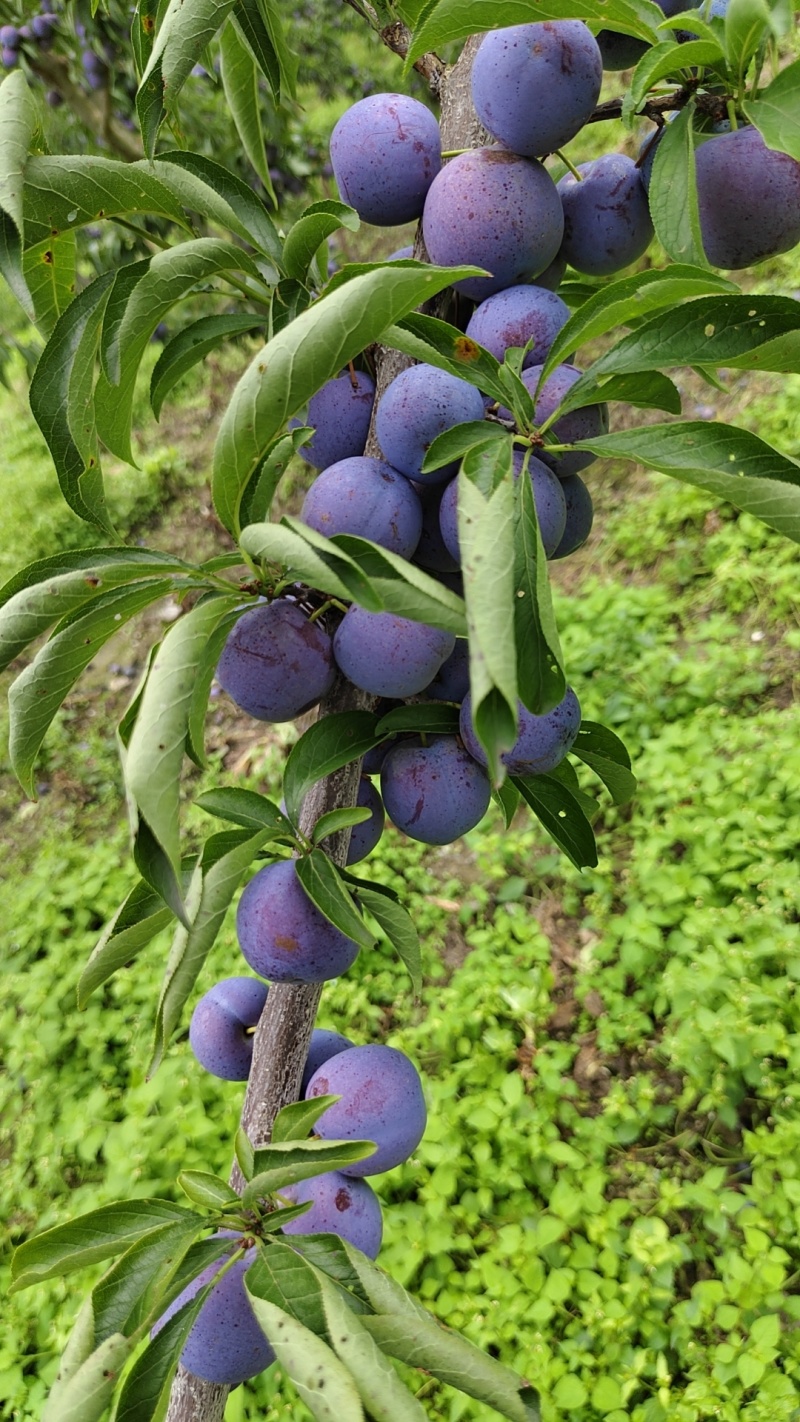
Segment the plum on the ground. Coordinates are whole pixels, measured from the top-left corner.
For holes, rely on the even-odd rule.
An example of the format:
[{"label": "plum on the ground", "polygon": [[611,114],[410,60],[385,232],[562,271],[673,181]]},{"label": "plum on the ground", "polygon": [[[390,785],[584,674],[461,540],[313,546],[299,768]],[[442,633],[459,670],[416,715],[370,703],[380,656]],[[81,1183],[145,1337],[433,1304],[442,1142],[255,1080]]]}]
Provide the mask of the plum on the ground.
[{"label": "plum on the ground", "polygon": [[366,455],[341,460],[327,468],[315,479],[306,496],[300,517],[308,526],[329,537],[344,533],[357,535],[375,542],[404,558],[410,558],[419,543],[423,520],[423,511],[418,496],[408,480],[386,462]]},{"label": "plum on the ground", "polygon": [[270,864],[258,871],[243,890],[237,910],[237,934],[242,953],[251,968],[270,982],[322,982],[339,976],[348,970],[358,954],[358,945],[334,926],[307,896],[297,876],[295,861],[289,860]]},{"label": "plum on the ground", "polygon": [[560,149],[580,131],[594,110],[601,90],[603,70],[602,57],[597,43],[587,26],[580,19],[529,23],[487,32],[474,59],[471,81],[473,102],[481,122],[498,141],[515,154],[539,158]]},{"label": "plum on the ground", "polygon": [[561,246],[564,219],[561,202],[550,175],[541,163],[496,146],[473,149],[448,161],[430,187],[423,214],[423,234],[430,261],[445,266],[468,264],[486,269],[491,276],[467,278],[454,283],[455,289],[478,302],[505,288],[534,278],[552,264]]},{"label": "plum on the ground", "polygon": [[410,480],[412,487],[418,490],[422,506],[422,531],[412,561],[417,565],[435,573],[452,573],[458,571],[458,564],[446,548],[441,533],[439,512],[444,490],[441,485],[434,486],[421,485]]},{"label": "plum on the ground", "polygon": [[[608,431],[608,406],[604,403],[586,406],[567,413],[549,428],[559,443],[566,444],[604,434]],[[537,425],[547,421],[582,373],[577,367],[567,364],[558,365],[546,380],[536,400],[536,413]],[[551,454],[546,447],[538,449],[538,458],[550,467],[562,479],[587,467],[597,457],[588,451],[570,451],[559,455]],[[522,380],[533,395],[541,373],[541,365],[523,373]]]},{"label": "plum on the ground", "polygon": [[[528,469],[534,492],[534,499],[545,555],[550,558],[563,536],[566,518],[566,507],[559,480],[554,470],[544,463],[543,451],[539,457],[531,456],[528,462]],[[445,491],[440,510],[440,524],[444,543],[453,556],[460,558],[460,547],[458,531],[458,480]],[[521,451],[515,451],[513,457],[514,474],[517,478],[522,468],[524,456]]]},{"label": "plum on the ground", "polygon": [[632,158],[620,153],[612,153],[578,166],[579,180],[570,171],[558,182],[558,191],[563,204],[564,232],[562,251],[570,265],[581,273],[597,276],[613,274],[637,260],[645,251],[653,236],[653,225],[640,172]]},{"label": "plum on the ground", "polygon": [[[527,710],[520,700],[518,707],[518,735],[513,747],[500,756],[510,775],[523,777],[550,772],[558,766],[572,746],[580,728],[581,712],[578,700],[570,687],[560,703],[548,713],[538,716]],[[471,711],[471,696],[467,695],[462,705],[460,721],[460,733],[469,753],[483,765],[487,764],[485,753],[473,729]]]},{"label": "plum on the ground", "polygon": [[475,387],[449,373],[427,364],[418,364],[404,370],[388,386],[378,404],[375,427],[378,440],[384,455],[392,467],[408,478],[429,485],[440,485],[451,479],[458,470],[458,461],[452,462],[428,474],[421,475],[422,464],[430,444],[439,435],[461,423],[483,420],[485,412],[483,397]]},{"label": "plum on the ground", "polygon": [[341,670],[351,682],[362,690],[375,695],[402,699],[419,693],[431,681],[454,648],[456,637],[437,628],[389,613],[372,613],[352,603],[334,635],[334,655]]},{"label": "plum on the ground", "polygon": [[423,695],[434,700],[462,702],[469,689],[469,653],[468,640],[464,638],[457,638],[454,650],[443,664],[436,676],[424,690]]},{"label": "plum on the ground", "polygon": [[[232,1266],[214,1287],[203,1305],[189,1333],[180,1358],[182,1365],[196,1376],[210,1382],[235,1386],[263,1372],[276,1358],[256,1318],[245,1289],[244,1276],[257,1255],[254,1247]],[[207,1266],[177,1297],[153,1327],[152,1336],[157,1334],[182,1305],[190,1301],[210,1281],[223,1265],[224,1258]],[[219,1231],[221,1236],[239,1237],[228,1231]]]},{"label": "plum on the ground", "polygon": [[257,719],[272,722],[291,720],[314,706],[332,687],[335,677],[331,639],[317,620],[313,622],[296,604],[284,599],[257,606],[244,613],[231,630],[220,657],[216,673],[219,683],[241,709]]},{"label": "plum on the ground", "polygon": [[421,215],[426,195],[441,166],[441,137],[438,124],[432,113],[419,101],[403,94],[387,93],[367,96],[348,109],[334,127],[330,145],[331,162],[341,198],[357,211],[362,220],[378,226],[394,226],[416,219]]},{"label": "plum on the ground", "polygon": [[332,1057],[343,1051],[353,1047],[354,1043],[343,1035],[329,1029],[313,1028],[311,1040],[301,1082],[300,1093],[301,1097],[305,1096],[309,1082],[317,1070]]},{"label": "plum on the ground", "polygon": [[351,1178],[336,1170],[281,1189],[280,1194],[295,1205],[312,1201],[312,1209],[284,1225],[283,1233],[293,1235],[316,1233],[333,1233],[353,1244],[370,1258],[375,1259],[379,1251],[382,1237],[382,1216],[380,1203],[373,1189],[362,1179]]},{"label": "plum on the ground", "polygon": [[396,827],[409,837],[426,844],[442,845],[452,843],[477,825],[486,813],[491,799],[491,786],[485,771],[465,749],[457,737],[444,735],[431,738],[427,746],[415,741],[402,742],[385,758],[381,773],[381,790],[389,817]]},{"label": "plum on the ground", "polygon": [[561,482],[566,504],[566,525],[562,539],[552,555],[553,561],[568,556],[579,549],[588,539],[593,523],[593,504],[590,492],[578,474],[567,476]]},{"label": "plum on the ground", "polygon": [[295,417],[289,421],[289,429],[297,428],[304,424],[314,429],[314,435],[298,452],[301,458],[316,468],[324,469],[342,460],[363,454],[369,430],[375,394],[375,382],[369,374],[358,370],[351,375],[349,370],[330,380],[310,398],[305,421]]},{"label": "plum on the ground", "polygon": [[790,250],[800,241],[800,163],[786,153],[769,149],[756,127],[749,126],[715,136],[701,144],[696,153],[698,202],[703,246],[709,262],[716,267],[738,270]]},{"label": "plum on the ground", "polygon": [[343,1169],[344,1175],[360,1178],[388,1170],[406,1160],[422,1139],[426,1123],[426,1108],[419,1075],[408,1057],[397,1049],[378,1044],[355,1047],[336,1055],[315,1073],[306,1092],[307,1100],[322,1095],[335,1094],[343,1098],[321,1115],[314,1129],[325,1140],[352,1139],[373,1141],[378,1148],[372,1155]]},{"label": "plum on the ground", "polygon": [[224,1080],[244,1081],[248,1079],[253,1053],[253,1029],[258,1023],[269,991],[264,983],[255,979],[238,976],[225,979],[215,984],[197,1003],[190,1022],[189,1042],[196,1059],[210,1073]]},{"label": "plum on the ground", "polygon": [[569,318],[570,311],[566,304],[555,292],[538,285],[525,284],[508,288],[490,297],[476,309],[466,329],[466,334],[490,351],[502,363],[507,349],[524,347],[531,339],[534,343],[523,360],[523,369],[544,362],[556,337]]},{"label": "plum on the ground", "polygon": [[370,819],[352,826],[346,864],[352,865],[360,862],[370,854],[381,838],[385,823],[384,807],[380,795],[367,776],[361,776],[357,796],[357,807],[370,809]]}]

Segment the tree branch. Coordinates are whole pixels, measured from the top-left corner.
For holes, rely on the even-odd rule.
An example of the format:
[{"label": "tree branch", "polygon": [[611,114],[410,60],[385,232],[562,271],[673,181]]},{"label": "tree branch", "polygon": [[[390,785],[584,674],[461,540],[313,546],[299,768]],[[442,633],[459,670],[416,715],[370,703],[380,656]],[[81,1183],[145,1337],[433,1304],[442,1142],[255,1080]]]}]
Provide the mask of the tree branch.
[{"label": "tree branch", "polygon": [[[385,46],[404,60],[407,56],[411,39],[411,30],[401,21],[395,21],[387,25],[383,25],[377,12],[369,0],[345,0],[360,16],[366,20]],[[426,53],[414,61],[413,67],[426,81],[434,97],[438,98],[446,69],[445,63],[434,53]]]}]

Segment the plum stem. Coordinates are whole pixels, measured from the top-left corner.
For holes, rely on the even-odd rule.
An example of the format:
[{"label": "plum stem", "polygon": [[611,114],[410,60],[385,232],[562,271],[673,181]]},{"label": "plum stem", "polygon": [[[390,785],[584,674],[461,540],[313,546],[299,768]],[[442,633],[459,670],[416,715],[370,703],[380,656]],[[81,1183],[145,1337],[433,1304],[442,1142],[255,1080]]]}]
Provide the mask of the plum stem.
[{"label": "plum stem", "polygon": [[577,182],[583,181],[583,176],[567,155],[562,150],[556,149],[554,152],[554,156],[558,157],[564,164]]},{"label": "plum stem", "polygon": [[456,157],[473,150],[466,148],[456,148],[458,149],[453,149],[442,151],[441,156],[443,159]]},{"label": "plum stem", "polygon": [[733,99],[727,99],[727,109],[732,131],[738,131],[738,121],[736,113],[736,108]]}]

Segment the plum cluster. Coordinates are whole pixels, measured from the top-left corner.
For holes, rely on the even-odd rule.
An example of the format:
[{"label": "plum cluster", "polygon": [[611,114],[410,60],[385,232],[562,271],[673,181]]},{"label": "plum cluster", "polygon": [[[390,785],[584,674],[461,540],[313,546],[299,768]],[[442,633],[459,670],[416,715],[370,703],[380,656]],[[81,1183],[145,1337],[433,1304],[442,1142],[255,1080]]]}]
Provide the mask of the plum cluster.
[{"label": "plum cluster", "polygon": [[50,49],[58,24],[58,16],[43,3],[41,13],[33,16],[28,23],[18,26],[7,24],[0,26],[0,62],[5,69],[12,69],[18,65],[21,52],[26,48],[46,51]]}]

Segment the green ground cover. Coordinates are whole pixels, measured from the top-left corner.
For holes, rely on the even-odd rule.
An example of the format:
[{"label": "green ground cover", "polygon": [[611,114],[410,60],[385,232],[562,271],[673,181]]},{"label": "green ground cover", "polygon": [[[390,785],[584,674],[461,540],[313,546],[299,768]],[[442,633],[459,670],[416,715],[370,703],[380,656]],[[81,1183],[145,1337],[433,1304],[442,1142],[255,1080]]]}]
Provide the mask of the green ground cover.
[{"label": "green ground cover", "polygon": [[[389,831],[371,862],[371,873],[400,889],[424,940],[425,992],[414,1004],[394,959],[380,948],[325,992],[322,1025],[403,1047],[422,1067],[429,1096],[431,1123],[415,1158],[379,1181],[387,1228],[382,1262],[438,1314],[526,1373],[544,1390],[546,1422],[786,1421],[800,1414],[800,1152],[800,1022],[796,871],[800,826],[796,552],[760,524],[681,486],[606,466],[589,475],[600,517],[588,550],[555,572],[566,657],[586,714],[614,724],[632,751],[641,787],[633,806],[600,814],[598,869],[577,875],[525,819],[506,832],[492,816],[460,846],[431,852]],[[75,982],[99,931],[132,882],[111,729],[124,693],[100,666],[69,701],[42,756],[40,804],[22,807],[3,759],[0,804],[5,939],[0,1007],[0,1208],[13,1240],[126,1193],[173,1196],[179,1169],[227,1170],[241,1090],[203,1075],[181,1035],[154,1080],[144,1080],[148,1036],[167,942],[160,940],[75,1014]],[[47,1285],[6,1300],[0,1346],[0,1416],[22,1422],[37,1419],[84,1281]],[[7,568],[84,532],[63,511],[17,387],[0,397],[7,465],[0,559]],[[162,500],[167,510],[149,538],[210,537],[197,493],[203,450],[185,467],[157,457],[151,479],[131,484],[124,525],[134,539]],[[767,377],[747,384],[734,379],[727,395],[687,381],[685,398],[739,418],[792,453],[800,427],[797,378]],[[218,703],[210,718],[215,777],[276,790],[290,727],[260,742]],[[308,1421],[306,1411],[279,1399],[275,1372],[232,1395],[227,1418]],[[425,1385],[421,1391],[432,1419],[489,1421],[489,1410]],[[201,979],[200,990],[241,966],[230,920]],[[209,401],[199,382],[158,437],[167,451]],[[776,290],[799,284],[788,258],[768,275]]]}]

